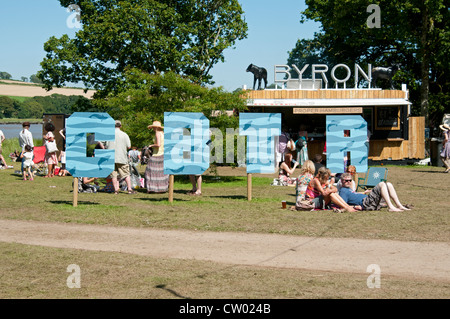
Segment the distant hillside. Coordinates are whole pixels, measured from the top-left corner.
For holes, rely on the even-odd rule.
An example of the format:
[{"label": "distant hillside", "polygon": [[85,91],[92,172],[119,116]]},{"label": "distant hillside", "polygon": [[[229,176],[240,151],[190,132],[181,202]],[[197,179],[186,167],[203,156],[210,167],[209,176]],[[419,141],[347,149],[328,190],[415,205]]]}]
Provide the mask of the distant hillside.
[{"label": "distant hillside", "polygon": [[84,93],[83,89],[69,88],[55,88],[49,91],[47,91],[38,84],[18,81],[8,80],[0,80],[0,95],[20,97],[50,96],[53,94],[59,94],[67,96],[78,95],[91,99],[95,91],[90,89],[87,93]]}]

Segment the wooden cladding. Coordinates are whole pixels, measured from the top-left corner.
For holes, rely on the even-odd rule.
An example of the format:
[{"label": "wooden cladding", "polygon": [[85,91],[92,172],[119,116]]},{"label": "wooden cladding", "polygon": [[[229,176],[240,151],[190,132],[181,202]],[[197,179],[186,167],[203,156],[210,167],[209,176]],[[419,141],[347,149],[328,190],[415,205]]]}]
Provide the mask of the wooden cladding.
[{"label": "wooden cladding", "polygon": [[369,154],[369,158],[373,160],[384,160],[389,159],[393,160],[414,159],[421,159],[425,158],[425,121],[424,117],[409,117],[409,140],[400,140],[402,139],[394,140],[370,140]]},{"label": "wooden cladding", "polygon": [[406,95],[406,92],[399,90],[358,89],[320,89],[318,90],[248,90],[243,92],[243,97],[249,99],[405,99]]}]

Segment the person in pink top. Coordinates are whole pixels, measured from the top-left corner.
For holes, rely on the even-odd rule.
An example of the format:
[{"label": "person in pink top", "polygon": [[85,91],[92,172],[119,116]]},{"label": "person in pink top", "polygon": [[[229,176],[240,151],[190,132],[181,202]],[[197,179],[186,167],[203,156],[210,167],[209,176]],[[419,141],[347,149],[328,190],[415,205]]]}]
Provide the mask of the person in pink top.
[{"label": "person in pink top", "polygon": [[45,126],[45,130],[47,131],[47,134],[43,136],[44,144],[46,146],[45,163],[47,164],[48,170],[47,175],[44,177],[54,177],[54,172],[55,168],[58,163],[57,152],[58,151],[55,139],[53,132],[55,130],[55,126],[51,123],[47,123]]}]

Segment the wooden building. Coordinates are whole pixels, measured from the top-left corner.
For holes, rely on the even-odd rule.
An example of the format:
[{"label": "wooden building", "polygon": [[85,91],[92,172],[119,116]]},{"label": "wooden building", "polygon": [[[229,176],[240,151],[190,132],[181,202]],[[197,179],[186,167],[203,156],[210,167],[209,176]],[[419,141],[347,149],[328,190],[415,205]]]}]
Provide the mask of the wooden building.
[{"label": "wooden building", "polygon": [[282,113],[282,127],[295,137],[302,126],[313,140],[308,143],[308,154],[311,159],[317,153],[322,154],[325,141],[325,127],[326,115],[334,115],[359,114],[367,121],[370,132],[369,159],[374,161],[385,160],[425,159],[425,128],[424,117],[410,117],[410,103],[408,99],[408,92],[405,85],[401,90],[361,89],[300,89],[248,90],[243,92],[250,112]]}]

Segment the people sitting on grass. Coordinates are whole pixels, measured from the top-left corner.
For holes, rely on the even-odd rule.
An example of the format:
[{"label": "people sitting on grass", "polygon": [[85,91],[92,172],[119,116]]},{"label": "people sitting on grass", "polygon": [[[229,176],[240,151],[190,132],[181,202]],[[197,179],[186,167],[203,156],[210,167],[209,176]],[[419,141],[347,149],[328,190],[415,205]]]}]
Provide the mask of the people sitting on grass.
[{"label": "people sitting on grass", "polygon": [[[324,167],[321,167],[318,172],[317,176],[314,177],[309,183],[307,187],[305,198],[313,202],[315,206],[315,209],[323,209],[332,208],[336,212],[344,212],[342,211],[354,212],[357,210],[346,203],[341,197],[338,193],[337,188],[330,183],[330,179],[331,173],[329,169]],[[333,203],[337,208],[332,206]]]},{"label": "people sitting on grass", "polygon": [[310,160],[306,160],[303,165],[301,169],[299,177],[297,179],[297,187],[296,192],[297,194],[296,203],[305,199],[307,188],[310,182],[314,177],[315,168],[314,163]]},{"label": "people sitting on grass", "polygon": [[[99,189],[99,187],[98,178],[83,177],[79,177],[81,178],[78,178],[78,192],[81,193],[96,193]],[[93,185],[90,183],[94,183],[94,185]]]},{"label": "people sitting on grass", "polygon": [[[356,191],[356,187],[357,187],[355,179],[356,177],[356,170],[355,166],[351,165],[349,165],[346,170],[346,172],[351,174],[352,179],[351,186],[350,188],[354,191]],[[341,174],[339,174],[339,179],[336,186],[339,192],[342,187],[342,177],[343,173]]]},{"label": "people sitting on grass", "polygon": [[314,176],[317,175],[318,171],[320,168],[326,166],[322,163],[323,161],[322,155],[318,154],[316,154],[313,159],[314,165],[315,167]]},{"label": "people sitting on grass", "polygon": [[288,152],[285,156],[284,160],[280,163],[279,172],[279,177],[278,177],[280,182],[287,185],[291,185],[295,183],[295,178],[291,178],[291,177],[294,173],[295,169],[298,165],[300,163],[296,162],[292,165],[292,154]]},{"label": "people sitting on grass", "polygon": [[[346,203],[353,206],[358,210],[380,210],[382,207],[382,200],[383,198],[390,212],[398,212],[406,210],[410,210],[411,205],[402,205],[393,186],[390,182],[379,182],[372,190],[368,190],[363,194],[357,193],[351,189],[352,178],[350,173],[344,173],[341,178],[342,182],[342,187],[339,194]],[[396,206],[392,205],[391,198],[392,198]]]}]

